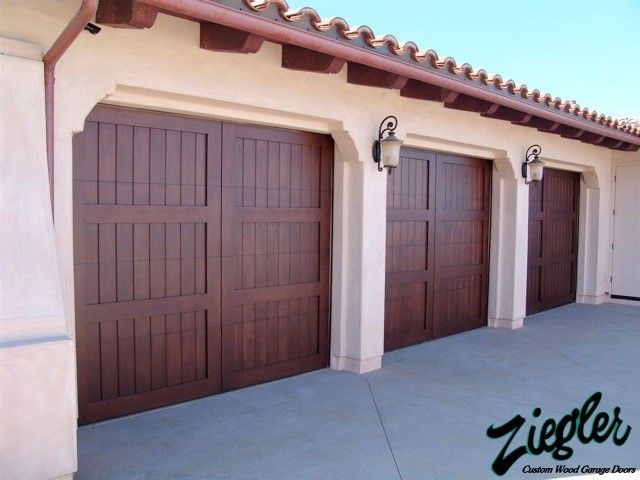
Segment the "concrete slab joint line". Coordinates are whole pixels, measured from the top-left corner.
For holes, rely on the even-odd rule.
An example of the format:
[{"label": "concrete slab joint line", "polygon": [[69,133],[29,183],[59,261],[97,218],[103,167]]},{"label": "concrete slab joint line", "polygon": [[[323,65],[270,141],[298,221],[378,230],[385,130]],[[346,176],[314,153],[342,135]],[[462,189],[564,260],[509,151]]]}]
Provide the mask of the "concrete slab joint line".
[{"label": "concrete slab joint line", "polygon": [[366,380],[373,403],[384,434],[386,442],[394,462],[398,475],[398,477],[402,480],[402,475],[400,471],[399,466],[388,437],[381,414],[374,395],[371,384],[369,379]]}]

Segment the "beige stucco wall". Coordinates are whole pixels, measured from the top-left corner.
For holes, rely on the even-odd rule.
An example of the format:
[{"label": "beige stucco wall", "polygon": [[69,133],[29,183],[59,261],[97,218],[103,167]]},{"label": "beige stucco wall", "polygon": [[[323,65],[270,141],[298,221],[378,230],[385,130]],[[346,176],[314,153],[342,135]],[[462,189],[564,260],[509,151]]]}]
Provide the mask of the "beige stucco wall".
[{"label": "beige stucco wall", "polygon": [[27,43],[0,39],[0,172],[0,478],[26,480],[58,477],[76,470],[76,384],[74,343],[67,331],[71,323],[63,308],[49,193],[45,149],[43,68],[41,60],[41,47]]},{"label": "beige stucco wall", "polygon": [[[337,144],[334,195],[331,366],[361,372],[379,367],[383,351],[385,207],[387,175],[379,174],[369,156],[381,118],[394,113],[400,121],[398,135],[409,146],[473,155],[494,160],[490,274],[489,325],[519,327],[525,315],[528,189],[518,174],[524,152],[533,142],[541,145],[548,165],[582,172],[578,286],[578,301],[599,303],[607,290],[610,264],[611,151],[474,114],[447,109],[437,103],[401,98],[398,91],[357,86],[346,83],[346,69],[334,76],[292,71],[280,68],[280,46],[266,43],[258,54],[248,55],[215,53],[199,49],[199,24],[162,15],[150,30],[122,30],[105,27],[96,37],[84,32],[58,64],[56,72],[56,125],[55,230],[46,237],[54,241],[62,290],[63,315],[71,338],[74,326],[72,224],[72,135],[83,128],[84,118],[97,102],[102,102],[204,116],[212,118],[289,127],[331,134]],[[1,0],[0,35],[48,48],[77,9],[79,1]],[[64,402],[49,406],[53,410],[75,408]],[[23,248],[36,248],[35,240],[27,240]],[[27,308],[28,296],[14,300]],[[59,352],[60,362],[68,361],[68,353]],[[43,110],[37,110],[38,125],[42,125]],[[20,380],[2,373],[9,383]],[[23,420],[35,424],[43,419]]]}]

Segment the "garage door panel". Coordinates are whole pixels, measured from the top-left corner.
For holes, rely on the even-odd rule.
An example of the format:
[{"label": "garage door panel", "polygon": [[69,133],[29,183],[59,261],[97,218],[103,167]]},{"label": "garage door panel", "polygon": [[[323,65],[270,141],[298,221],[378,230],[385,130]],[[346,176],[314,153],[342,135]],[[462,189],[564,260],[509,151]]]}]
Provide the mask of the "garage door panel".
[{"label": "garage door panel", "polygon": [[436,241],[438,245],[438,253],[442,256],[440,266],[444,268],[463,265],[461,266],[481,265],[485,263],[484,238],[485,222],[481,220],[474,221],[441,221],[438,225],[438,231]]},{"label": "garage door panel", "polygon": [[[488,276],[488,256],[490,201],[490,162],[454,155],[403,149],[400,166],[389,179],[387,190],[387,223],[386,276],[385,349],[395,348],[481,326],[486,323]],[[425,291],[418,295],[409,294],[417,285]]]},{"label": "garage door panel", "polygon": [[539,311],[542,307],[542,260],[540,260],[538,264],[532,264],[531,260],[530,258],[527,273],[527,304],[532,311]]},{"label": "garage door panel", "polygon": [[485,160],[449,155],[438,154],[437,174],[435,260],[434,337],[444,336],[486,325],[488,279],[491,163]]},{"label": "garage door panel", "polygon": [[387,202],[385,302],[385,334],[384,347],[386,351],[419,343],[431,337],[432,331],[433,279],[434,195],[435,166],[436,156],[433,152],[402,148],[400,154],[401,159],[399,166],[387,180]]},{"label": "garage door panel", "polygon": [[[207,356],[207,343],[211,341],[205,310],[198,310],[158,316],[129,318],[89,323],[77,339],[79,360],[84,368],[90,368],[92,373],[86,381],[80,382],[82,398],[92,406],[83,417],[91,419],[107,406],[104,402],[113,399],[119,399],[172,386],[183,385],[207,379],[211,374]],[[128,412],[135,411],[138,407],[135,402],[146,400],[142,397],[129,400]]]},{"label": "garage door panel", "polygon": [[482,273],[477,275],[455,276],[444,278],[441,282],[441,290],[434,293],[434,337],[440,337],[457,333],[482,326],[486,324],[484,313],[486,306],[483,297],[486,290]]},{"label": "garage door panel", "polygon": [[403,272],[426,271],[429,266],[427,261],[428,241],[428,221],[387,221],[387,236],[388,234],[386,253],[386,270],[388,274]]},{"label": "garage door panel", "polygon": [[541,221],[542,217],[541,215],[543,212],[543,182],[531,182],[529,185],[529,219],[532,220],[536,219]]},{"label": "garage door panel", "polygon": [[575,291],[574,278],[575,263],[572,259],[566,260],[561,260],[555,259],[553,263],[548,265],[546,271],[546,296],[548,303],[555,304],[568,296],[570,299]]},{"label": "garage door panel", "polygon": [[529,209],[530,213],[528,243],[527,314],[530,314],[574,302],[576,293],[579,180],[578,173],[546,168],[543,181],[529,185]]},{"label": "garage door panel", "polygon": [[[325,136],[255,127],[225,126],[222,204],[226,206],[223,223],[223,277],[223,388],[233,388],[292,374],[325,365],[327,360],[327,344],[329,284],[331,179],[332,145]],[[277,305],[277,316],[273,316],[275,307],[268,305]]]},{"label": "garage door panel", "polygon": [[[417,281],[412,283],[401,283],[388,282],[386,286],[385,299],[385,350],[390,350],[417,343],[425,340],[425,336],[431,336],[431,311],[433,304],[433,297],[427,281]],[[407,278],[401,278],[405,282]]]},{"label": "garage door panel", "polygon": [[528,225],[529,232],[528,251],[528,257],[530,262],[534,259],[542,257],[542,236],[543,232],[542,227],[542,220],[531,220],[530,218]]},{"label": "garage door panel", "polygon": [[429,152],[407,149],[403,149],[401,153],[401,165],[388,180],[387,197],[387,207],[390,214],[395,211],[402,212],[414,210],[421,211],[429,210],[430,186],[430,164],[429,160],[435,160],[435,155]]},{"label": "garage door panel", "polygon": [[89,165],[82,168],[75,180],[85,185],[84,204],[115,205],[206,205],[206,134],[162,129],[150,129],[117,125],[88,123],[85,131],[86,137],[93,135],[98,139],[96,145],[83,147],[86,154],[82,156]]},{"label": "garage door panel", "polygon": [[196,294],[205,292],[208,255],[206,249],[206,224],[201,222],[177,224],[123,223],[112,224],[104,223],[85,225],[84,257],[79,255],[77,259],[83,263],[85,272],[85,297],[87,305],[108,303]]},{"label": "garage door panel", "polygon": [[328,319],[328,310],[320,309],[320,298],[314,296],[282,300],[275,302],[263,302],[236,307],[236,323],[226,324],[222,327],[224,342],[223,362],[225,375],[224,384],[226,388],[236,388],[316,368],[320,368],[326,365],[326,344],[327,340],[326,327]]},{"label": "garage door panel", "polygon": [[556,170],[553,174],[545,178],[546,187],[544,190],[544,195],[545,211],[552,213],[575,213],[577,210],[577,193],[575,187],[576,174],[571,172],[565,172]]},{"label": "garage door panel", "polygon": [[570,218],[568,219],[556,219],[547,221],[547,232],[548,236],[546,240],[546,255],[563,255],[575,253],[576,246],[574,240],[576,234],[575,227],[576,227],[574,218]]},{"label": "garage door panel", "polygon": [[220,365],[211,356],[220,353],[219,310],[219,284],[220,248],[214,225],[220,223],[219,199],[219,187],[215,183],[220,164],[221,128],[218,123],[116,108],[98,107],[89,115],[84,132],[74,137],[74,221],[76,312],[78,351],[80,422],[84,423],[155,407],[220,390]]},{"label": "garage door panel", "polygon": [[459,212],[467,218],[473,218],[468,212],[486,210],[488,201],[485,197],[486,186],[485,171],[485,162],[472,159],[444,154],[438,154],[438,184],[439,190],[437,199],[439,212]]}]

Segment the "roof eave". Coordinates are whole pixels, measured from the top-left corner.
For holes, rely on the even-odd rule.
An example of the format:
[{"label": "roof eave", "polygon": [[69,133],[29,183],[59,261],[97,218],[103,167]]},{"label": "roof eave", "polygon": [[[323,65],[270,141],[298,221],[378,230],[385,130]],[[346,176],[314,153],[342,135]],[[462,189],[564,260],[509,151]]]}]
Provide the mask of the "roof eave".
[{"label": "roof eave", "polygon": [[359,35],[349,39],[337,26],[339,21],[321,30],[317,28],[317,14],[312,10],[299,12],[294,21],[284,16],[286,3],[280,0],[262,2],[262,8],[253,8],[249,2],[240,0],[140,0],[138,2],[175,15],[218,24],[257,35],[273,42],[294,45],[345,60],[349,62],[357,63],[450,90],[580,130],[620,141],[633,146],[636,151],[640,146],[640,128],[636,133],[626,132],[608,125],[612,120],[601,117],[597,119],[585,118],[577,111],[567,111],[559,108],[566,106],[557,102],[545,102],[544,98],[536,97],[536,101],[515,92],[513,88],[505,88],[500,82],[484,83],[482,78],[471,78],[459,68],[445,67],[434,65],[426,58],[418,59],[413,47],[401,52],[391,50],[389,43],[383,40],[374,45]]}]

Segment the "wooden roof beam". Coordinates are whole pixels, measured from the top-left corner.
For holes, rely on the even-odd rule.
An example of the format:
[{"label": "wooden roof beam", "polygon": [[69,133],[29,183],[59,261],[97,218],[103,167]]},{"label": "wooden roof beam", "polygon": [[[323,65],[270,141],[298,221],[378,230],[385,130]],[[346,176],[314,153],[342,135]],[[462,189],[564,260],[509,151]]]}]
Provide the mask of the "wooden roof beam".
[{"label": "wooden roof beam", "polygon": [[356,63],[348,63],[347,79],[348,83],[382,88],[403,89],[407,82],[408,78],[399,75]]},{"label": "wooden roof beam", "polygon": [[484,112],[480,113],[482,117],[504,120],[519,124],[530,119],[530,115],[526,113],[512,109],[511,108],[495,104],[491,104],[489,108]]},{"label": "wooden roof beam", "polygon": [[584,143],[594,144],[596,145],[603,140],[607,137],[589,132],[584,132],[579,138],[580,141]]},{"label": "wooden roof beam", "polygon": [[560,125],[556,131],[556,133],[559,133],[563,138],[578,139],[585,133],[585,131],[577,128],[563,125]]},{"label": "wooden roof beam", "polygon": [[463,94],[459,94],[456,92],[447,93],[447,91],[443,89],[443,102],[445,107],[448,108],[479,113],[483,113],[489,110],[493,104],[485,100],[479,99]]},{"label": "wooden roof beam", "polygon": [[551,122],[551,125],[538,128],[539,131],[547,133],[558,133],[558,131],[561,126],[561,124],[556,122]]},{"label": "wooden roof beam", "polygon": [[99,0],[98,7],[96,13],[96,23],[117,28],[149,28],[153,26],[157,17],[158,9],[154,7],[135,0]]},{"label": "wooden roof beam", "polygon": [[606,137],[600,142],[596,144],[598,145],[613,149],[618,149],[625,143],[624,141],[620,141],[616,139],[608,137]]},{"label": "wooden roof beam", "polygon": [[293,45],[287,44],[282,45],[282,67],[289,69],[333,74],[338,73],[342,68],[346,62],[343,60],[330,55],[325,54]]},{"label": "wooden roof beam", "polygon": [[545,128],[549,128],[553,126],[554,122],[549,120],[538,117],[532,115],[528,115],[520,121],[512,121],[512,123],[519,125],[527,126],[538,129]]},{"label": "wooden roof beam", "polygon": [[418,99],[433,101],[442,101],[443,88],[435,85],[429,84],[412,79],[409,79],[401,90],[400,94],[404,97]]},{"label": "wooden roof beam", "polygon": [[207,50],[225,52],[246,53],[256,53],[261,47],[265,39],[264,38],[254,34],[222,25],[203,21],[200,25],[200,47]]}]

